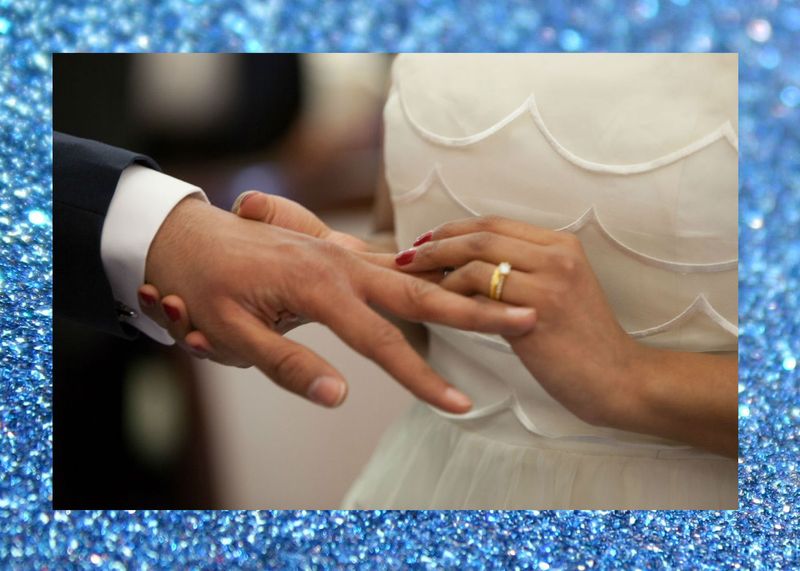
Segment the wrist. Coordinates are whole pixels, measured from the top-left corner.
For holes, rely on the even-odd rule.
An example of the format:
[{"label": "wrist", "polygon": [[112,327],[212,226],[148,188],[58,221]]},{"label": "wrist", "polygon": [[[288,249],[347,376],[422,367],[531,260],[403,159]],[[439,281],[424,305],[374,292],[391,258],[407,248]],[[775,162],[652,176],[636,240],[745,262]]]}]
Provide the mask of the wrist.
[{"label": "wrist", "polygon": [[162,223],[151,244],[147,254],[145,268],[145,281],[156,285],[164,296],[175,291],[175,271],[177,266],[185,262],[192,250],[203,247],[197,242],[206,232],[202,229],[207,227],[204,219],[217,209],[196,196],[188,196],[176,204]]},{"label": "wrist", "polygon": [[614,375],[606,386],[610,386],[599,420],[598,425],[621,430],[635,431],[640,424],[642,415],[646,415],[656,397],[652,384],[652,370],[657,356],[658,350],[643,345],[628,337],[629,344],[621,354],[625,355],[619,360],[619,366],[610,371]]}]

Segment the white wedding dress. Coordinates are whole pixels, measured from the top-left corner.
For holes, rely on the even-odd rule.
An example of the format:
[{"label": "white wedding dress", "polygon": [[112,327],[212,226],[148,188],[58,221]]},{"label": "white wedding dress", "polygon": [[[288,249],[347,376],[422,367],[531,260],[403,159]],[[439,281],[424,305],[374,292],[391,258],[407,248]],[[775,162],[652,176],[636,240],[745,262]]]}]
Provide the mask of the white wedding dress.
[{"label": "white wedding dress", "polygon": [[[393,66],[393,85],[384,111],[386,174],[394,203],[398,246],[408,247],[417,235],[450,220],[490,213],[548,228],[576,233],[620,323],[637,341],[658,348],[700,352],[737,351],[737,58],[730,54],[481,54],[400,55]],[[656,437],[597,427],[581,421],[546,393],[501,338],[433,325],[430,330],[429,361],[436,370],[473,399],[474,408],[465,415],[448,415],[419,402],[387,431],[373,457],[344,500],[345,509],[735,509],[737,505],[737,461]]]}]

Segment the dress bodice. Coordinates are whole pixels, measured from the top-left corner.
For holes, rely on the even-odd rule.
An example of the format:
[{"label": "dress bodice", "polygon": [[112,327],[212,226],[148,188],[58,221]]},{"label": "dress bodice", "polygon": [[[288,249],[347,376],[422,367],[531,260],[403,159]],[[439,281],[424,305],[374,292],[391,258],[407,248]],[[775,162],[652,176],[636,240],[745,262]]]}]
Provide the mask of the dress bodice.
[{"label": "dress bodice", "polygon": [[[393,68],[393,85],[384,111],[386,173],[395,210],[395,226],[399,245],[407,248],[416,236],[448,220],[488,214],[505,216],[552,229],[576,233],[622,327],[641,342],[657,347],[687,351],[735,351],[737,346],[737,67],[735,54],[438,54],[398,56]],[[652,439],[589,426],[566,410],[543,390],[501,338],[431,325],[430,361],[447,379],[472,397],[476,406],[464,418],[483,417],[510,408],[525,429],[543,436],[605,438],[647,443]]]}]

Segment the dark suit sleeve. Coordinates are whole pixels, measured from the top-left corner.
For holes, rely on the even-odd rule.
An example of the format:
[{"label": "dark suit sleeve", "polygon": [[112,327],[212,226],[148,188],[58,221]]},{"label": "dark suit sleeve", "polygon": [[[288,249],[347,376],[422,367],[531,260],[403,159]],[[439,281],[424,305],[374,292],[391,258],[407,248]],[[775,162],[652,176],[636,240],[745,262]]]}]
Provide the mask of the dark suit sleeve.
[{"label": "dark suit sleeve", "polygon": [[112,291],[103,268],[100,245],[104,220],[122,170],[135,163],[159,170],[158,165],[150,158],[133,152],[94,141],[54,132],[53,141],[53,265],[54,269],[53,306],[57,314],[118,336],[135,337],[135,328],[121,324]]}]

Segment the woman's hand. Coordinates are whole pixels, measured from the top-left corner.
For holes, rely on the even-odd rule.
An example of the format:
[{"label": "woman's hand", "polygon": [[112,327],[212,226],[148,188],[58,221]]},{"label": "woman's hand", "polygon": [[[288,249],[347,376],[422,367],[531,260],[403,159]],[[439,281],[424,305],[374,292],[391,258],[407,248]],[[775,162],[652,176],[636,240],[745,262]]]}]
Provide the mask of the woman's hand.
[{"label": "woman's hand", "polygon": [[529,334],[505,337],[527,368],[549,393],[577,416],[592,424],[606,424],[608,415],[631,393],[631,366],[640,356],[640,346],[621,329],[575,234],[551,231],[513,220],[488,217],[462,220],[445,224],[418,238],[417,247],[399,253],[396,258],[398,267],[410,273],[445,268],[456,268],[440,280],[440,285],[446,289],[466,295],[488,296],[492,274],[499,263],[508,262],[513,267],[502,288],[502,302],[534,308],[538,311],[537,325]]},{"label": "woman's hand", "polygon": [[414,248],[398,253],[395,261],[399,269],[409,272],[452,269],[438,281],[443,288],[469,296],[488,296],[492,274],[499,263],[508,262],[513,268],[502,289],[501,301],[537,309],[537,325],[524,335],[505,335],[506,340],[538,382],[555,398],[578,417],[592,424],[658,435],[735,456],[737,443],[736,357],[662,351],[642,346],[626,333],[618,323],[577,237],[570,233],[556,232],[513,220],[489,217],[450,222],[418,237]]}]

